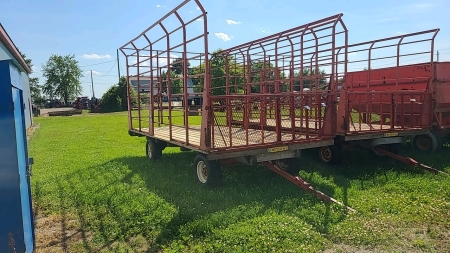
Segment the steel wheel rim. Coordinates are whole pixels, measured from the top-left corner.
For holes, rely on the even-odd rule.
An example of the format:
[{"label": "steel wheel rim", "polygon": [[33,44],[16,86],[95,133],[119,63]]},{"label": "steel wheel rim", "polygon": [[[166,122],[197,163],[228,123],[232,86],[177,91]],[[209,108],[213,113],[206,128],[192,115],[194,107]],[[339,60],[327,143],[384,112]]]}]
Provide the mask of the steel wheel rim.
[{"label": "steel wheel rim", "polygon": [[197,164],[197,174],[198,178],[201,183],[206,183],[208,177],[207,172],[207,167],[205,162],[203,161],[199,161]]},{"label": "steel wheel rim", "polygon": [[288,166],[287,162],[284,160],[276,160],[275,163],[276,166],[285,171],[286,169],[287,171]]},{"label": "steel wheel rim", "polygon": [[330,161],[332,156],[331,151],[332,150],[328,147],[322,147],[320,151],[320,155],[322,160],[328,162]]},{"label": "steel wheel rim", "polygon": [[422,135],[420,136],[418,136],[416,140],[416,146],[421,150],[430,150],[432,147],[432,140],[428,136]]}]

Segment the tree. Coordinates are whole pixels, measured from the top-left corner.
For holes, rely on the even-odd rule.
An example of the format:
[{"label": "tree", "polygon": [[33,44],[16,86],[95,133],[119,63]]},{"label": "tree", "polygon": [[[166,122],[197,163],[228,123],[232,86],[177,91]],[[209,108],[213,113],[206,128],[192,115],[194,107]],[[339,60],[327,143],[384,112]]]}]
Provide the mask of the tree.
[{"label": "tree", "polygon": [[31,70],[33,66],[32,61],[32,60],[27,58],[26,55],[19,50],[20,55],[21,55],[25,62],[28,66]]},{"label": "tree", "polygon": [[[251,79],[252,83],[259,83],[259,85],[252,85],[251,89],[251,93],[261,93],[262,82],[266,82],[265,93],[271,93],[275,92],[275,82],[276,72],[278,72],[278,80],[282,80],[286,78],[284,74],[278,67],[278,69],[271,63],[265,63],[260,61],[252,62],[251,69],[252,74]],[[279,92],[287,91],[289,89],[283,81],[279,81]],[[267,81],[273,81],[268,83]]]},{"label": "tree", "polygon": [[[119,81],[119,83],[114,85],[105,92],[101,100],[101,107],[103,111],[108,112],[124,111],[128,110],[127,89],[127,81],[126,77],[122,76]],[[132,88],[130,91],[132,106],[135,106],[137,103],[137,91]]]},{"label": "tree", "polygon": [[30,92],[31,98],[34,104],[41,105],[43,105],[45,102],[45,98],[42,96],[41,91],[41,87],[39,84],[39,79],[37,78],[29,78]]},{"label": "tree", "polygon": [[[317,77],[319,82],[318,87],[321,88],[327,85],[327,81],[325,77],[326,73],[324,70],[319,70],[317,75],[315,69],[311,69],[307,68],[303,70],[303,74],[301,75],[300,76],[300,71],[295,73],[294,76],[296,78],[301,78],[303,81],[303,88],[310,88],[315,87],[315,81]],[[294,83],[294,90],[299,91],[301,87],[301,81],[297,79]]]},{"label": "tree", "polygon": [[[181,79],[175,80],[172,79],[179,78],[180,78],[180,76],[174,72],[171,71],[170,74],[171,81],[170,82],[170,88],[171,86],[170,93],[173,94],[182,94],[183,92],[183,84]],[[163,71],[161,75],[162,83],[161,87],[163,92],[168,92],[167,87],[168,89],[168,81],[167,72]]]},{"label": "tree", "polygon": [[43,75],[46,79],[46,81],[42,88],[44,93],[48,95],[52,99],[58,97],[62,98],[67,105],[68,100],[74,99],[77,95],[81,95],[82,87],[79,79],[83,76],[82,72],[74,55],[68,55],[64,56],[56,55],[52,55],[47,62],[43,67]]},{"label": "tree", "polygon": [[[182,58],[175,58],[177,59],[173,59],[170,67],[171,71],[171,73],[173,73],[177,75],[182,75],[183,73],[183,65]],[[189,61],[187,61],[188,74],[190,74],[191,70]]]},{"label": "tree", "polygon": [[[212,53],[212,56],[210,60],[210,66],[211,94],[214,95],[226,95],[226,67],[227,61],[229,66],[230,86],[238,86],[243,83],[242,72],[242,66],[237,63],[236,67],[232,56],[225,57],[224,55],[220,53],[223,49],[218,49]],[[193,80],[195,92],[202,92],[204,87],[204,78],[198,78]],[[198,74],[205,73],[205,65],[203,62],[201,65],[197,66],[192,69],[193,74]],[[242,87],[229,88],[231,93],[237,93],[239,89],[242,89]]]},{"label": "tree", "polygon": [[[35,77],[33,78],[29,78],[30,93],[33,103],[37,104],[41,104],[45,102],[45,98],[42,97],[41,92],[41,87],[39,84],[39,78]],[[26,57],[26,55],[19,50],[20,53],[22,57],[23,58],[30,69],[33,67],[32,60]]]}]

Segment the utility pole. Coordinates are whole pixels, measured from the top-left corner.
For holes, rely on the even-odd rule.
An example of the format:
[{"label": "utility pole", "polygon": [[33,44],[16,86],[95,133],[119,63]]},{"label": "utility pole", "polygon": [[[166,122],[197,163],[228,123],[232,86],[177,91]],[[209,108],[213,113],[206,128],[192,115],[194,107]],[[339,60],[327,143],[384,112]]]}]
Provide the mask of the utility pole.
[{"label": "utility pole", "polygon": [[437,62],[439,62],[439,51],[437,51]]},{"label": "utility pole", "polygon": [[92,69],[91,71],[91,78],[92,92],[92,97],[95,98],[94,87],[93,82]]},{"label": "utility pole", "polygon": [[120,82],[120,71],[119,56],[119,50],[118,48],[116,52],[117,54],[117,65],[119,80],[119,84]]}]

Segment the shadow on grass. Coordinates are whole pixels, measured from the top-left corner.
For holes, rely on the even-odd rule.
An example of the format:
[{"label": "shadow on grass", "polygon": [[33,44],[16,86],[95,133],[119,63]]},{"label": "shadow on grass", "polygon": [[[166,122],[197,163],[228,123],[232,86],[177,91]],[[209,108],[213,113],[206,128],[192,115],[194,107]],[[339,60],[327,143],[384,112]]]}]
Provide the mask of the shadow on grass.
[{"label": "shadow on grass", "polygon": [[[344,220],[346,216],[344,209],[332,204],[328,204],[303,191],[264,167],[239,165],[224,168],[224,185],[211,189],[202,187],[197,182],[193,164],[195,153],[191,152],[179,153],[170,153],[170,148],[160,161],[151,162],[144,156],[121,157],[97,166],[81,169],[65,175],[58,185],[61,209],[74,208],[81,224],[84,251],[93,252],[105,249],[114,250],[114,244],[120,241],[128,242],[131,251],[137,251],[131,240],[138,235],[143,235],[147,240],[149,252],[157,252],[175,240],[190,236],[199,239],[208,237],[213,229],[223,227],[262,215],[268,212],[282,213],[298,217],[310,224],[320,233],[327,234],[330,227]],[[361,181],[361,189],[368,189],[373,185],[364,185],[367,180],[378,176],[377,184],[389,181],[387,171],[398,175],[409,173],[419,174],[428,173],[418,169],[414,169],[389,158],[378,158],[366,150],[352,150],[347,152],[343,163],[338,166],[325,166],[317,162],[314,151],[303,152],[302,166],[303,170],[300,174],[317,189],[332,197],[339,188],[340,199],[343,203],[348,204],[348,190],[353,180]],[[87,231],[97,231],[91,243],[86,235]],[[404,153],[416,154],[413,150],[405,149]],[[448,159],[439,158],[448,166]],[[385,180],[380,180],[380,175],[385,175]],[[422,154],[421,158],[428,157]]]},{"label": "shadow on grass", "polygon": [[[216,213],[225,212],[244,205],[254,205],[260,207],[254,215],[262,215],[269,209],[280,211],[283,207],[278,204],[287,199],[298,199],[296,208],[303,204],[311,206],[324,204],[319,200],[299,189],[280,177],[274,176],[272,172],[260,166],[253,166],[237,165],[224,168],[224,184],[214,188],[207,188],[198,184],[193,164],[195,153],[188,152],[175,154],[165,154],[161,161],[151,162],[145,157],[126,157],[117,159],[117,162],[125,164],[136,174],[140,175],[146,181],[148,190],[155,193],[177,207],[179,211],[175,217],[166,225],[156,240],[157,245],[153,250],[157,251],[160,245],[165,245],[179,236],[179,232],[182,227],[202,217],[206,217]],[[206,236],[203,226],[200,230],[193,229],[194,236]],[[317,227],[327,227],[327,216]],[[130,174],[123,181],[129,183],[134,175]],[[329,212],[328,206],[325,211],[325,217]],[[311,225],[317,223],[310,221]]]}]

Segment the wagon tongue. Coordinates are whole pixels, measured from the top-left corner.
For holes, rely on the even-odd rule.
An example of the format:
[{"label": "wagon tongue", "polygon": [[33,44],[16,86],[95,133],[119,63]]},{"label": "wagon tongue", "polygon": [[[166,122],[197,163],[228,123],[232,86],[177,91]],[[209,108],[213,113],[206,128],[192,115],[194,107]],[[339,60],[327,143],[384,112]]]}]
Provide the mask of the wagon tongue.
[{"label": "wagon tongue", "polygon": [[322,192],[315,189],[307,182],[301,178],[297,176],[293,176],[290,174],[279,168],[275,165],[269,162],[262,162],[261,164],[271,170],[280,175],[294,184],[308,192],[311,193],[320,199],[325,200],[323,201],[333,202],[340,205],[345,207],[350,211],[354,212],[356,211],[352,208],[323,193]]},{"label": "wagon tongue", "polygon": [[418,162],[413,159],[409,157],[404,157],[390,152],[380,147],[374,146],[376,147],[372,147],[373,150],[381,154],[385,155],[402,162],[406,164],[408,164],[419,167],[426,170],[436,174],[440,173],[443,174],[450,176],[450,174],[447,173],[436,169]]}]

